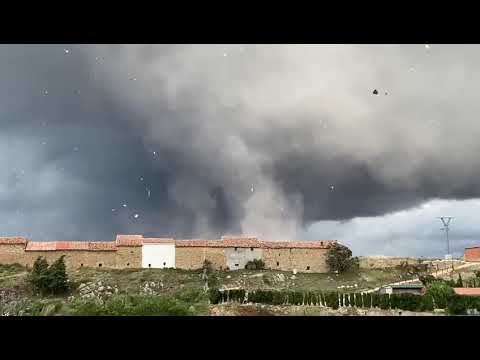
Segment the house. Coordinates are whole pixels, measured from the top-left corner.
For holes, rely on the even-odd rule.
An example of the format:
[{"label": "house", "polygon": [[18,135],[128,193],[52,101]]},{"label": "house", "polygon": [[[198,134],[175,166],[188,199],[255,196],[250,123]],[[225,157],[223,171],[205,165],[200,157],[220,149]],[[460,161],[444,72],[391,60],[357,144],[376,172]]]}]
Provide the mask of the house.
[{"label": "house", "polygon": [[425,287],[423,284],[419,283],[415,283],[411,284],[403,284],[391,285],[387,285],[381,288],[378,292],[378,293],[383,294],[392,294],[409,293],[413,294],[422,295],[425,293]]},{"label": "house", "polygon": [[467,261],[480,261],[480,247],[471,247],[469,248],[465,248],[464,253],[464,260]]}]

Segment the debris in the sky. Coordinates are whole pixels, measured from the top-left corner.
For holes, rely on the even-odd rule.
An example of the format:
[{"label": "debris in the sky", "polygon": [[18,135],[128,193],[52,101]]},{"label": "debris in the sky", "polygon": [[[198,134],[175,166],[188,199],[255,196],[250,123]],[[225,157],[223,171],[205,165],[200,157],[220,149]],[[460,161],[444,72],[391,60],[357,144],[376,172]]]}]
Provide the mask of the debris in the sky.
[{"label": "debris in the sky", "polygon": [[254,191],[254,187],[252,184],[251,189],[252,194]]},{"label": "debris in the sky", "polygon": [[149,188],[146,187],[147,195],[148,198],[150,198],[150,193],[151,193]]},{"label": "debris in the sky", "polygon": [[138,79],[136,77],[132,77],[128,80],[135,81]]},{"label": "debris in the sky", "polygon": [[125,208],[128,206],[126,205],[128,204],[124,203],[121,205]]},{"label": "debris in the sky", "polygon": [[376,89],[374,89],[373,92],[374,95],[378,95],[378,90]]},{"label": "debris in the sky", "polygon": [[145,179],[142,177],[140,177],[139,180],[142,181]]},{"label": "debris in the sky", "polygon": [[42,145],[46,145],[48,143],[46,141],[42,141]]},{"label": "debris in the sky", "polygon": [[388,95],[388,92],[385,92],[385,95]]},{"label": "debris in the sky", "polygon": [[331,185],[330,188],[331,191],[334,191],[335,188],[334,185]]},{"label": "debris in the sky", "polygon": [[67,55],[70,51],[69,49],[64,49],[64,51]]},{"label": "debris in the sky", "polygon": [[77,152],[79,149],[78,147],[75,147],[74,146],[73,151]]},{"label": "debris in the sky", "polygon": [[156,154],[156,151],[153,151],[153,156],[157,155]]},{"label": "debris in the sky", "polygon": [[226,57],[227,57],[227,53],[223,53],[223,56]]},{"label": "debris in the sky", "polygon": [[117,210],[114,208],[112,208],[111,211],[114,212]]},{"label": "debris in the sky", "polygon": [[44,90],[43,94],[46,95],[48,95],[48,90]]},{"label": "debris in the sky", "polygon": [[133,218],[136,219],[140,218],[139,217],[139,215],[140,214],[137,213],[133,214]]},{"label": "debris in the sky", "polygon": [[425,47],[425,49],[429,50],[431,47],[429,44],[426,44]]}]

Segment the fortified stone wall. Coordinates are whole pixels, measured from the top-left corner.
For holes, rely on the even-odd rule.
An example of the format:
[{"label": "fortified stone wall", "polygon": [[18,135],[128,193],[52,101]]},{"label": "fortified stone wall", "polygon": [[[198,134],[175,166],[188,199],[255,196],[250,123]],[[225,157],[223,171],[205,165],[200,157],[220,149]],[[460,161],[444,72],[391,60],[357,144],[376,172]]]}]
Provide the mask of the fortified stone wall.
[{"label": "fortified stone wall", "polygon": [[29,266],[32,266],[36,259],[40,256],[44,257],[48,262],[50,264],[57,260],[60,256],[65,255],[64,261],[67,269],[75,269],[81,267],[99,267],[116,268],[116,251],[92,251],[72,250],[70,251],[26,251],[24,256]]},{"label": "fortified stone wall", "polygon": [[121,246],[117,248],[116,255],[116,268],[142,268],[142,247],[138,246],[132,247],[125,246]]},{"label": "fortified stone wall", "polygon": [[264,249],[263,254],[263,259],[267,268],[285,271],[291,271],[295,269],[299,272],[317,272],[321,273],[328,272],[328,268],[326,264],[326,257],[327,249],[310,249],[294,248],[292,249]]},{"label": "fortified stone wall", "polygon": [[11,264],[18,263],[25,266],[29,263],[27,258],[24,253],[25,245],[21,244],[0,244],[0,264]]},{"label": "fortified stone wall", "polygon": [[211,261],[214,268],[219,269],[225,269],[226,265],[225,248],[194,247],[176,247],[175,256],[176,268],[187,269],[200,269],[203,265],[204,259]]},{"label": "fortified stone wall", "polygon": [[412,264],[420,264],[423,260],[418,258],[406,257],[400,257],[378,256],[367,256],[365,257],[359,257],[359,262],[360,268],[369,268],[367,269],[376,268],[386,268],[399,266],[403,263]]}]

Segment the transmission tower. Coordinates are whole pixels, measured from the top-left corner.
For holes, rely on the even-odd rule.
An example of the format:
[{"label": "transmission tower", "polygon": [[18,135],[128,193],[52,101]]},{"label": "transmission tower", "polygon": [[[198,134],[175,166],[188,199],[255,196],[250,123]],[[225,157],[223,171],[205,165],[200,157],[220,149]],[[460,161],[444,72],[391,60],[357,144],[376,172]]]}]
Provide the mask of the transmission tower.
[{"label": "transmission tower", "polygon": [[439,217],[439,218],[442,222],[444,226],[441,230],[444,230],[446,234],[447,246],[447,255],[451,256],[450,255],[450,251],[449,236],[449,225],[453,217]]}]

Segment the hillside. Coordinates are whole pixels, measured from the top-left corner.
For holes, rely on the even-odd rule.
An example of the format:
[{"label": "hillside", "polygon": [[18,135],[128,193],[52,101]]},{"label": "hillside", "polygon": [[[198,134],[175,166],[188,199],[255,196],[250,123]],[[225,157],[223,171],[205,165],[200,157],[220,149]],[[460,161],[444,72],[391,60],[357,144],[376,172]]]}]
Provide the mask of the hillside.
[{"label": "hillside", "polygon": [[[0,304],[7,313],[33,315],[42,313],[67,315],[73,313],[78,303],[85,299],[104,299],[110,297],[132,296],[166,298],[176,301],[176,305],[183,307],[188,314],[199,315],[208,315],[212,308],[204,291],[204,282],[201,271],[191,271],[175,269],[127,269],[117,270],[113,269],[83,268],[68,273],[72,289],[70,295],[42,298],[32,295],[26,283],[26,269],[18,265],[0,265]],[[209,276],[209,285],[223,289],[239,288],[250,289],[273,289],[339,291],[357,291],[375,287],[407,276],[401,268],[389,269],[362,269],[357,272],[338,275],[332,274],[299,273],[265,270],[216,271]]]}]

